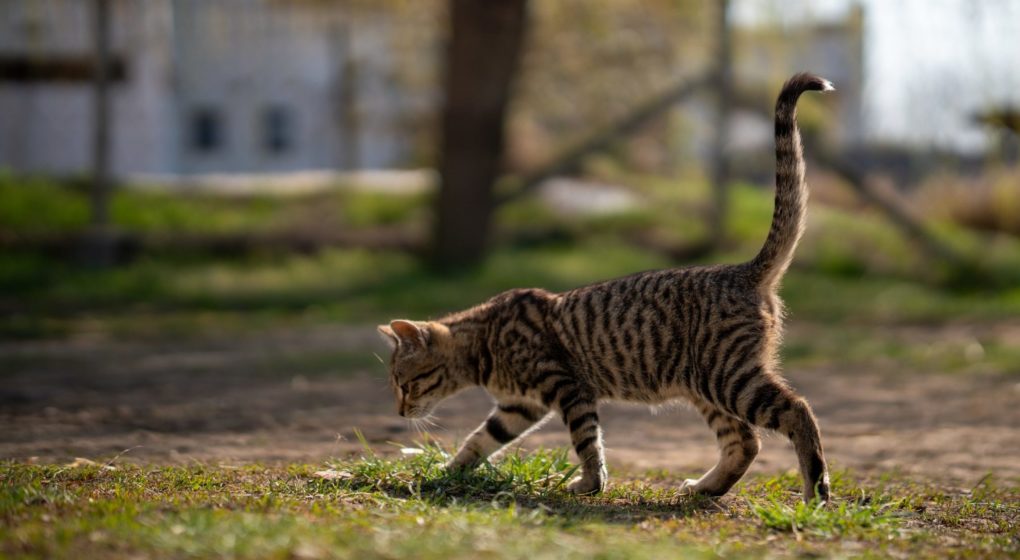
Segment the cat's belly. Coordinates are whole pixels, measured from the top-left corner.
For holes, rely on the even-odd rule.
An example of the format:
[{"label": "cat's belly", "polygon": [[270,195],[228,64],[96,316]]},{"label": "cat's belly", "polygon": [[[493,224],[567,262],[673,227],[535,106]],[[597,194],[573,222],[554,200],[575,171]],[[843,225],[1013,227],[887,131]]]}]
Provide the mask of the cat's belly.
[{"label": "cat's belly", "polygon": [[600,397],[600,400],[640,404],[656,406],[680,401],[685,402],[691,402],[693,399],[692,394],[684,388],[674,387],[667,391],[660,391],[653,393],[648,393],[632,394],[616,396],[608,396]]},{"label": "cat's belly", "polygon": [[652,404],[660,404],[679,399],[690,399],[692,395],[681,372],[670,374],[663,371],[614,367],[604,364],[595,364],[589,371],[601,398],[619,401]]}]

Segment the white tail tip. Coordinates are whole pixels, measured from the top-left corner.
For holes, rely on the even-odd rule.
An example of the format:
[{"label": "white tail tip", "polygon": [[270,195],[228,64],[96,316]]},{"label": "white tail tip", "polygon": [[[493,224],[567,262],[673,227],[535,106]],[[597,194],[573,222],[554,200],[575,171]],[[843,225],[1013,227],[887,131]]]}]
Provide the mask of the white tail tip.
[{"label": "white tail tip", "polygon": [[820,90],[824,92],[829,91],[834,91],[835,89],[834,85],[830,81],[826,80],[822,80],[822,90]]}]

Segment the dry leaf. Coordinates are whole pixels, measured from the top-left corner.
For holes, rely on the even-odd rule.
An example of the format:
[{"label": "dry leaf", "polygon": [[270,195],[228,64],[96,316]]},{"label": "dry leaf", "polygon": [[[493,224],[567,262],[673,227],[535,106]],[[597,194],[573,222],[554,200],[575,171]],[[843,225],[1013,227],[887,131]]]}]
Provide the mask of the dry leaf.
[{"label": "dry leaf", "polygon": [[353,478],[353,474],[347,471],[341,471],[330,469],[318,471],[313,474],[314,477],[321,478],[325,480],[344,480]]},{"label": "dry leaf", "polygon": [[76,457],[73,462],[66,464],[65,467],[70,468],[77,468],[89,466],[97,466],[104,470],[116,470],[116,467],[108,464],[100,464],[86,458]]}]

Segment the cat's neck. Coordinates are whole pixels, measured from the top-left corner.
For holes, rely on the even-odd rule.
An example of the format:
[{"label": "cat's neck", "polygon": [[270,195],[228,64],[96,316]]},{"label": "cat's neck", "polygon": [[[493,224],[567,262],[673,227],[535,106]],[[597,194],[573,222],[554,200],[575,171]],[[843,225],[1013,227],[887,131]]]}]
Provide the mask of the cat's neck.
[{"label": "cat's neck", "polygon": [[463,372],[469,377],[472,384],[481,385],[481,369],[485,367],[492,367],[492,358],[486,347],[487,343],[486,331],[487,323],[476,316],[469,319],[457,320],[446,323],[451,335],[447,359],[454,363],[457,370]]}]

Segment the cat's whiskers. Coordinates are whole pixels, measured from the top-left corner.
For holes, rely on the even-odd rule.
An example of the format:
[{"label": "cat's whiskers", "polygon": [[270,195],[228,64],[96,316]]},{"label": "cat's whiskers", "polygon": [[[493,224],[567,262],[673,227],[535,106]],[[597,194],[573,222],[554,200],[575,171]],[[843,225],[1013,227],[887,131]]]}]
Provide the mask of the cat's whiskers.
[{"label": "cat's whiskers", "polygon": [[421,422],[419,418],[409,418],[408,421],[412,427],[414,431],[418,434],[423,434],[424,432]]},{"label": "cat's whiskers", "polygon": [[433,429],[440,430],[444,429],[437,421],[432,413],[430,413],[421,419],[426,425]]},{"label": "cat's whiskers", "polygon": [[441,430],[443,429],[436,421],[431,413],[429,415],[422,417],[414,418],[410,418],[409,421],[413,426],[417,433],[424,435],[431,429],[436,430]]}]

